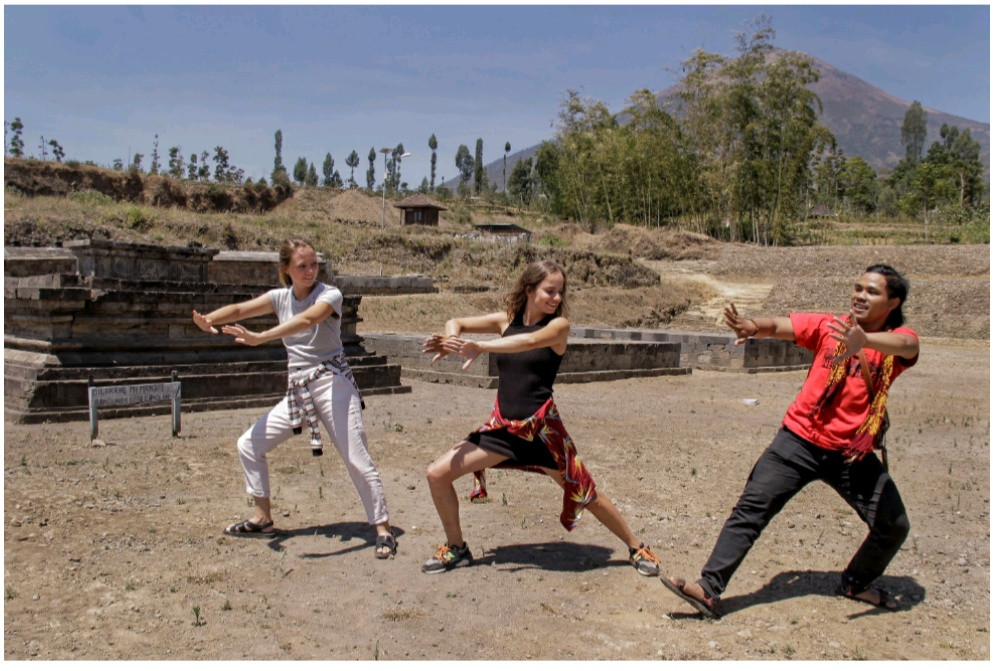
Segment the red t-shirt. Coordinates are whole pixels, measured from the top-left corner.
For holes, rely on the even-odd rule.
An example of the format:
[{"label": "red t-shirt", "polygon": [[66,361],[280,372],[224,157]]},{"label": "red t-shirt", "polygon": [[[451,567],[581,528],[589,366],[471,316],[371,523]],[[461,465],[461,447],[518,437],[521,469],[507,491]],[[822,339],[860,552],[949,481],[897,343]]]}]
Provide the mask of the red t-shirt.
[{"label": "red t-shirt", "polygon": [[[816,418],[809,415],[826,387],[837,341],[830,337],[833,332],[827,327],[834,319],[834,314],[794,313],[789,315],[794,331],[796,344],[815,352],[814,360],[800,392],[785,414],[783,425],[802,438],[822,448],[841,451],[850,441],[866,417],[869,409],[868,392],[858,357],[854,356],[844,362],[847,373],[842,387]],[[865,348],[864,352],[873,378],[878,374],[885,355],[876,350]],[[916,363],[918,356],[908,360],[895,356],[892,372],[892,382],[903,371]],[[892,332],[909,334],[919,340],[914,331],[900,326]]]}]

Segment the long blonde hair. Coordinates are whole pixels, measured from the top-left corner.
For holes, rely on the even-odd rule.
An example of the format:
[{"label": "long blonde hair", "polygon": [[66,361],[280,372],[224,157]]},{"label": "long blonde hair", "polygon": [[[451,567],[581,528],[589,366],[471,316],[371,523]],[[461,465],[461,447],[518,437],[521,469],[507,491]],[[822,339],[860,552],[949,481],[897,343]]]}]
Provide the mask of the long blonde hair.
[{"label": "long blonde hair", "polygon": [[543,259],[532,262],[528,265],[519,277],[514,287],[505,297],[505,312],[512,321],[526,302],[528,292],[534,290],[544,279],[550,275],[558,273],[563,277],[563,288],[560,302],[553,316],[567,316],[567,276],[565,270],[553,260]]},{"label": "long blonde hair", "polygon": [[299,238],[288,238],[283,242],[279,251],[279,264],[278,268],[279,280],[282,286],[292,286],[292,281],[289,275],[286,271],[289,267],[292,255],[298,248],[305,247],[315,251],[313,246],[309,241]]}]

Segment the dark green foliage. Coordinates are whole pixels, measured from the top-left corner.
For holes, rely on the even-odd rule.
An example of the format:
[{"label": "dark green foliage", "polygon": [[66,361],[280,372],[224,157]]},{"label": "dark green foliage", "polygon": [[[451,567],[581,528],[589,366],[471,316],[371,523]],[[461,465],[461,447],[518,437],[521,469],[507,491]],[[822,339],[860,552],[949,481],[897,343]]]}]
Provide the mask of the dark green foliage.
[{"label": "dark green foliage", "polygon": [[462,143],[458,149],[455,158],[455,165],[460,174],[460,187],[461,191],[467,189],[467,184],[473,175],[474,167],[474,161],[467,146]]}]

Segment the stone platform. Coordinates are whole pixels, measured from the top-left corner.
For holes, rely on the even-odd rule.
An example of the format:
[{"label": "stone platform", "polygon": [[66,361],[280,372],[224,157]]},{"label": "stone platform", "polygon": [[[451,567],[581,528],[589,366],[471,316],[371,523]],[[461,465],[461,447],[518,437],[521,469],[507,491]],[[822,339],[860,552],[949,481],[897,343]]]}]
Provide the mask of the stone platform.
[{"label": "stone platform", "polygon": [[[91,377],[95,384],[140,384],[168,381],[175,370],[182,384],[182,409],[190,410],[261,406],[276,402],[286,391],[286,352],[280,341],[253,348],[236,345],[230,336],[206,334],[192,323],[191,310],[209,311],[226,304],[247,300],[276,285],[276,254],[244,254],[191,247],[165,247],[96,241],[73,241],[58,249],[5,248],[4,379],[6,420],[20,422],[83,420],[88,416],[87,387]],[[356,328],[363,287],[362,278],[350,278],[344,292],[341,331],[346,355],[364,396],[410,392],[410,387],[400,384],[400,366],[366,350]],[[427,278],[373,278],[373,291],[392,280],[394,291],[435,291]],[[169,403],[100,409],[101,416],[114,417],[169,412]],[[276,322],[274,315],[244,321],[249,328],[267,328]],[[325,263],[320,278],[338,279]]]},{"label": "stone platform", "polygon": [[572,327],[570,334],[572,343],[574,338],[615,341],[630,343],[674,343],[680,345],[680,365],[706,370],[734,371],[752,373],[785,371],[807,369],[813,361],[813,352],[787,341],[770,339],[748,340],[742,345],[735,345],[735,336],[730,333],[703,333],[655,330],[614,329],[595,327]]}]

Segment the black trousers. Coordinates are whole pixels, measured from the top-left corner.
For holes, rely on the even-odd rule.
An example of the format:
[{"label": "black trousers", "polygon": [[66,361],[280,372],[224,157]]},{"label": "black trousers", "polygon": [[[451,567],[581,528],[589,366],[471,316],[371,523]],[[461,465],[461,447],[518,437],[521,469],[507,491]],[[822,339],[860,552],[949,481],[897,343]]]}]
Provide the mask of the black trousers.
[{"label": "black trousers", "polygon": [[907,537],[910,527],[904,506],[896,486],[875,454],[870,454],[858,462],[847,464],[841,453],[823,449],[782,428],[754,466],[741,496],[721,531],[711,555],[702,570],[700,583],[710,596],[719,597],[727,587],[728,582],[766,526],[793,496],[815,479],[826,482],[842,496],[869,528],[869,533],[843,573],[842,586],[856,592],[862,591],[882,574]]}]

